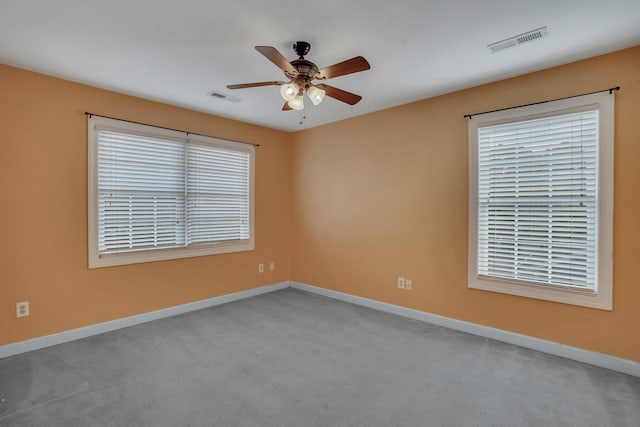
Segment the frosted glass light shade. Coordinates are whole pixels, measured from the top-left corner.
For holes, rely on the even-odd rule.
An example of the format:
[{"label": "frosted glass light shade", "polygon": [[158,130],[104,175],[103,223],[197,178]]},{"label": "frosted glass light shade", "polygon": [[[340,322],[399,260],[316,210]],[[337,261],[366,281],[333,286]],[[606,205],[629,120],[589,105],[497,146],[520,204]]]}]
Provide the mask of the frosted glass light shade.
[{"label": "frosted glass light shade", "polygon": [[325,90],[319,88],[315,86],[310,86],[307,90],[307,94],[313,105],[317,105],[321,103],[325,95]]},{"label": "frosted glass light shade", "polygon": [[288,106],[295,110],[300,110],[304,108],[303,97],[302,95],[298,95],[293,99],[288,101]]},{"label": "frosted glass light shade", "polygon": [[298,95],[299,91],[299,87],[296,83],[291,82],[281,85],[281,87],[280,91],[282,98],[286,101],[290,101],[294,99]]}]

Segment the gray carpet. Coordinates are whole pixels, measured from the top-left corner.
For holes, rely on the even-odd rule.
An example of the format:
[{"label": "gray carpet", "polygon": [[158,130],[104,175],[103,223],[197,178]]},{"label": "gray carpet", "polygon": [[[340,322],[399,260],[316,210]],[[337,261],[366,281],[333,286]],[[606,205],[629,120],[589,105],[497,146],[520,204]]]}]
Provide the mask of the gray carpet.
[{"label": "gray carpet", "polygon": [[0,360],[0,426],[296,426],[548,426],[640,426],[640,379],[548,355],[290,289],[285,290],[113,332],[6,359]]}]

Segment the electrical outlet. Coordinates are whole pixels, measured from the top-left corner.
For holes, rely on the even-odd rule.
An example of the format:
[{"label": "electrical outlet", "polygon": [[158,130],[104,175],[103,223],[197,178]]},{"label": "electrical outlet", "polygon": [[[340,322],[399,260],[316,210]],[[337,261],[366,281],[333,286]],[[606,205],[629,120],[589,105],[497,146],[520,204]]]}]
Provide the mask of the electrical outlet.
[{"label": "electrical outlet", "polygon": [[263,273],[264,271],[264,264],[259,264],[258,267],[258,271],[259,273]]},{"label": "electrical outlet", "polygon": [[269,270],[271,271],[275,271],[275,262],[270,262],[269,266]]},{"label": "electrical outlet", "polygon": [[30,311],[29,302],[25,301],[26,302],[22,302],[16,303],[16,317],[23,317],[28,316],[30,315]]},{"label": "electrical outlet", "polygon": [[398,277],[397,282],[397,287],[400,289],[404,289],[405,287],[405,278],[401,277]]},{"label": "electrical outlet", "polygon": [[412,290],[412,279],[406,279],[405,288],[407,290]]}]

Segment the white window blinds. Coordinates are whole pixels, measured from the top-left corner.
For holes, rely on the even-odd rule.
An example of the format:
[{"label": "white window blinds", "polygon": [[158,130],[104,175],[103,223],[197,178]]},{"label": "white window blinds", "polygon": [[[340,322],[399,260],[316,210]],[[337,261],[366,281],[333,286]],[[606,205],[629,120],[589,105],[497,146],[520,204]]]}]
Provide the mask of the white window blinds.
[{"label": "white window blinds", "polygon": [[598,109],[563,115],[482,127],[478,127],[477,266],[479,276],[538,284],[562,286],[597,292],[598,186]]},{"label": "white window blinds", "polygon": [[98,130],[98,220],[99,252],[121,251],[181,246],[185,245],[185,143],[114,132],[103,130]]},{"label": "white window blinds", "polygon": [[245,240],[249,238],[249,154],[245,152],[239,152],[213,148],[201,145],[189,144],[187,148],[187,167],[186,171],[187,193],[187,232],[189,244],[208,242],[239,240]]},{"label": "white window blinds", "polygon": [[99,252],[104,252],[182,246],[199,243],[249,239],[249,154],[198,144],[99,130],[98,134]]},{"label": "white window blinds", "polygon": [[90,267],[98,267],[247,250],[253,250],[253,187],[254,147],[250,145],[195,135],[183,135],[178,132],[93,116],[89,122],[89,189]]}]

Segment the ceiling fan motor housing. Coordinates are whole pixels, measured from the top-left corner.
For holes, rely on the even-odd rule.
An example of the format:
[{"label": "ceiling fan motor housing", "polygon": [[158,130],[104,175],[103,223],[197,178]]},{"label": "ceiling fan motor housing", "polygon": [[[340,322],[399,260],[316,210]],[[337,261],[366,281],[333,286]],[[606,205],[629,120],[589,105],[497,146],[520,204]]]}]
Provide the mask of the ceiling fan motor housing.
[{"label": "ceiling fan motor housing", "polygon": [[305,59],[296,59],[298,60],[291,61],[291,65],[297,70],[297,75],[293,75],[285,71],[285,75],[294,81],[298,84],[302,86],[306,86],[309,82],[315,78],[318,71],[318,67],[312,62]]},{"label": "ceiling fan motor housing", "polygon": [[302,88],[307,88],[318,73],[318,67],[311,61],[304,59],[304,56],[308,54],[311,48],[310,43],[303,41],[297,41],[293,46],[294,51],[298,54],[299,58],[290,62],[290,63],[296,70],[298,74],[295,74],[285,71],[285,75]]}]

